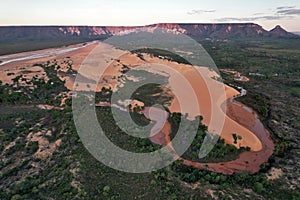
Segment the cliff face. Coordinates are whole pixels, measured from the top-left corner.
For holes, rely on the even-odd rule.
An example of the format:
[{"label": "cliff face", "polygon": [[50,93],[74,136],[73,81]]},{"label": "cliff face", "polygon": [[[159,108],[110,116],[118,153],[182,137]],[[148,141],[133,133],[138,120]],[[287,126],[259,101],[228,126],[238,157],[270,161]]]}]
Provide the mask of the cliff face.
[{"label": "cliff face", "polygon": [[279,25],[270,31],[265,30],[260,26],[254,23],[218,24],[184,24],[164,23],[156,24],[145,26],[126,27],[126,26],[117,27],[91,26],[22,26],[0,27],[0,41],[3,41],[13,39],[51,39],[74,38],[99,39],[103,39],[115,35],[133,32],[138,28],[153,32],[152,31],[158,28],[167,29],[188,35],[196,39],[206,39],[204,38],[221,39],[246,38],[271,37],[297,37],[297,36],[284,30]]},{"label": "cliff face", "polygon": [[216,39],[252,38],[269,37],[286,37],[284,38],[300,37],[286,31],[278,25],[273,30],[269,31],[254,23],[218,24],[186,24],[164,23],[160,24],[155,24],[144,26],[127,27],[123,26],[118,27],[114,26],[41,26],[14,26],[0,27],[0,42],[5,42],[11,40],[47,40],[52,39],[59,40],[76,38],[85,39],[104,39],[111,36],[133,32],[138,28],[151,32],[158,28],[166,29],[186,34],[198,40],[209,38]]},{"label": "cliff face", "polygon": [[198,36],[196,35],[201,35],[202,37],[211,38],[239,38],[254,37],[267,36],[270,34],[260,26],[256,24],[252,24],[248,23],[250,24],[195,24],[191,26],[188,24],[184,25],[186,24],[180,25],[183,27],[187,30],[189,35],[196,37]]}]

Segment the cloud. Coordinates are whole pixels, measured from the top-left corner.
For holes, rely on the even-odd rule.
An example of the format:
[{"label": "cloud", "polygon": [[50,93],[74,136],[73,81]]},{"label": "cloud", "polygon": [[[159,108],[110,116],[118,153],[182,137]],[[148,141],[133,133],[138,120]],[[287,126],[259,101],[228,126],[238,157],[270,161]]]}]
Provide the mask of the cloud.
[{"label": "cloud", "polygon": [[234,17],[228,17],[216,19],[216,21],[224,22],[235,21],[243,22],[248,21],[254,21],[261,20],[265,21],[270,20],[278,20],[289,19],[293,19],[296,17],[294,16],[300,15],[300,9],[296,9],[296,7],[294,6],[285,6],[280,7],[277,7],[275,12],[273,14],[255,13],[250,17],[244,17],[240,18]]},{"label": "cloud", "polygon": [[253,14],[254,16],[259,15],[263,15],[267,13],[255,13]]},{"label": "cloud", "polygon": [[271,16],[264,16],[256,17],[252,17],[236,18],[220,18],[215,20],[222,22],[237,21],[242,21],[240,22],[248,21],[265,20],[274,20],[289,19],[292,17],[288,16],[273,16],[269,15]]},{"label": "cloud", "polygon": [[300,9],[285,9],[283,10],[279,10],[278,9],[277,14],[284,15],[300,15]]},{"label": "cloud", "polygon": [[193,11],[187,12],[187,14],[192,15],[197,15],[205,13],[213,13],[217,11],[215,10],[191,10]]},{"label": "cloud", "polygon": [[288,9],[292,9],[296,7],[294,6],[282,6],[280,7],[275,8],[278,10]]}]

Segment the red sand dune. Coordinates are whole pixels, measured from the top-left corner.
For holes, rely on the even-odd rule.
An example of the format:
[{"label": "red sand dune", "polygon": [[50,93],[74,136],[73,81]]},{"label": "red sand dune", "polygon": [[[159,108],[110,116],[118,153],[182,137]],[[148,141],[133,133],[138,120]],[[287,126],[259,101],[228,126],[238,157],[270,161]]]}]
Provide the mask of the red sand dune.
[{"label": "red sand dune", "polygon": [[[213,163],[198,163],[184,160],[184,164],[196,167],[202,169],[207,169],[206,164],[209,170],[226,174],[230,174],[240,171],[248,171],[252,173],[257,172],[261,164],[267,161],[274,149],[274,145],[267,130],[264,127],[254,112],[250,112],[242,104],[235,102],[227,101],[226,110],[226,115],[224,116],[225,112],[222,108],[224,101],[239,93],[229,86],[219,85],[221,87],[225,87],[225,97],[212,101],[210,97],[216,95],[209,92],[208,87],[217,84],[216,81],[210,78],[199,76],[197,71],[191,66],[168,61],[146,55],[144,57],[146,61],[142,61],[135,56],[127,52],[123,52],[105,44],[92,44],[92,45],[79,49],[75,51],[53,56],[23,61],[18,61],[1,66],[1,79],[7,82],[22,72],[22,68],[31,68],[32,64],[45,62],[56,59],[59,63],[69,57],[73,60],[73,69],[77,71],[86,57],[95,49],[105,54],[102,64],[107,64],[108,60],[122,54],[120,58],[121,63],[125,64],[133,68],[145,64],[151,64],[155,68],[154,63],[159,63],[168,66],[172,71],[169,81],[171,88],[177,88],[177,93],[181,96],[185,96],[185,101],[179,105],[179,100],[175,98],[170,107],[170,112],[180,112],[183,107],[189,107],[191,95],[187,95],[186,90],[177,77],[172,75],[173,73],[177,72],[183,76],[191,86],[195,93],[200,111],[197,109],[190,110],[189,113],[191,118],[200,114],[204,117],[204,124],[208,125],[210,131],[214,125],[214,112],[219,113],[223,113],[224,121],[224,125],[221,131],[221,136],[228,143],[233,144],[232,132],[242,136],[242,140],[236,146],[247,146],[251,147],[251,152],[243,152],[238,159],[229,162]],[[169,135],[171,128],[169,123],[165,123],[162,129],[158,134],[151,138],[153,142],[161,144],[169,144]],[[110,78],[119,74],[120,64],[118,67],[116,62],[112,62],[110,67],[105,72],[105,76],[110,77],[108,84],[115,85],[116,81]],[[65,77],[66,85],[69,89],[73,89],[74,81],[74,77]],[[93,75],[98,72],[98,68],[89,68],[88,74]],[[205,68],[198,68],[203,74],[215,74]],[[16,75],[9,77],[7,74],[12,72]],[[211,105],[215,105],[215,110],[211,110]],[[94,88],[101,89],[101,85],[98,85]],[[43,50],[41,52],[45,52],[48,50]],[[42,69],[40,73],[44,73]],[[20,56],[16,54],[16,57]]]}]

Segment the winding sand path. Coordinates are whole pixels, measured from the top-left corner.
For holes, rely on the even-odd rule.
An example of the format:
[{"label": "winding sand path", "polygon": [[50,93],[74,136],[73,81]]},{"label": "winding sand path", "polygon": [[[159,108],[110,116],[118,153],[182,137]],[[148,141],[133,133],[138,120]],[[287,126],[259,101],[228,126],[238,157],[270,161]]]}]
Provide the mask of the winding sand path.
[{"label": "winding sand path", "polygon": [[[224,139],[226,143],[234,145],[238,148],[243,147],[250,147],[252,151],[257,152],[263,150],[263,144],[256,134],[249,129],[238,122],[239,119],[234,119],[226,114],[227,106],[224,107],[224,103],[227,100],[239,95],[238,91],[212,78],[219,75],[215,73],[215,72],[206,67],[194,67],[189,65],[181,64],[144,55],[146,61],[149,65],[145,65],[145,70],[158,74],[165,73],[169,75],[168,79],[170,88],[176,93],[174,99],[169,107],[170,113],[178,112],[184,114],[188,113],[188,118],[192,120],[199,115],[203,116],[203,123],[207,126],[210,133],[219,134]],[[238,140],[238,144],[234,144],[233,133],[242,136],[242,140]],[[197,99],[198,105],[193,105],[193,95],[195,95]],[[189,89],[183,82],[182,78],[190,84],[191,88]],[[236,116],[242,116],[246,113],[237,113],[238,110],[235,111]],[[253,121],[254,118],[248,114],[248,120]],[[162,68],[162,64],[171,68]],[[130,64],[127,59],[125,64]],[[184,109],[186,113],[182,113]]]},{"label": "winding sand path", "polygon": [[[269,158],[272,154],[274,149],[274,144],[271,138],[269,132],[265,128],[259,119],[258,115],[250,108],[234,100],[234,98],[229,98],[227,101],[227,106],[228,108],[226,113],[228,117],[233,119],[239,124],[243,126],[255,134],[262,144],[261,150],[257,151],[247,151],[240,154],[239,158],[231,161],[215,163],[205,163],[195,162],[188,160],[180,158],[186,166],[192,166],[199,169],[203,169],[219,173],[226,174],[233,174],[241,171],[245,171],[251,173],[255,173],[259,171],[261,164],[267,162]],[[159,133],[154,136],[150,137],[150,140],[155,143],[162,145],[168,145],[173,151],[172,143],[170,140],[169,134],[172,132],[170,123],[166,121],[165,125]],[[150,108],[146,108],[143,112],[146,117],[151,118],[150,112]],[[156,108],[155,112],[166,112]],[[160,116],[164,116],[161,113]],[[237,117],[238,115],[243,117]],[[153,109],[151,112],[154,113]]]},{"label": "winding sand path", "polygon": [[[274,144],[270,136],[269,132],[265,129],[263,125],[260,121],[256,113],[254,113],[255,123],[250,123],[243,121],[236,121],[246,127],[256,135],[262,143],[263,145],[261,150],[256,152],[252,151],[247,151],[240,154],[239,158],[231,161],[215,163],[205,163],[195,162],[188,160],[180,158],[185,165],[207,170],[224,174],[233,174],[241,171],[245,171],[251,173],[257,173],[260,169],[260,165],[268,161],[269,157],[272,155],[274,148]],[[167,120],[164,126],[161,131],[154,136],[150,137],[151,141],[157,144],[170,146],[172,150],[173,150],[169,135],[171,132],[171,125]],[[238,106],[239,108],[237,110],[239,114],[247,114],[249,108],[237,102],[232,103],[228,102],[229,107],[234,106],[232,107]],[[150,118],[149,115],[149,108],[145,108],[144,112],[145,116]],[[231,118],[232,113],[236,113],[235,108],[226,114]],[[156,112],[166,112],[161,110],[156,110]]]}]

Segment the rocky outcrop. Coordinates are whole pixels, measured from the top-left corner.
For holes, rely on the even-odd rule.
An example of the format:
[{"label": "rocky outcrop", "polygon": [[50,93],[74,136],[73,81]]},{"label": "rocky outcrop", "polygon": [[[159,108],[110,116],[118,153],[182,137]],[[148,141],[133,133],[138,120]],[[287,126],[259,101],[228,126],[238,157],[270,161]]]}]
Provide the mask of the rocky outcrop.
[{"label": "rocky outcrop", "polygon": [[221,24],[187,24],[165,23],[157,24],[143,26],[132,26],[134,27],[122,26],[119,27],[113,26],[104,27],[106,26],[20,26],[0,27],[0,34],[1,36],[0,41],[15,39],[49,39],[72,38],[101,39],[103,39],[115,35],[133,32],[138,28],[148,31],[152,31],[158,28],[166,29],[186,34],[197,39],[204,39],[208,38],[217,39],[249,38],[268,37],[298,37],[295,35],[288,32],[279,26],[277,26],[270,31],[263,29],[260,25],[252,23],[243,23]]}]

